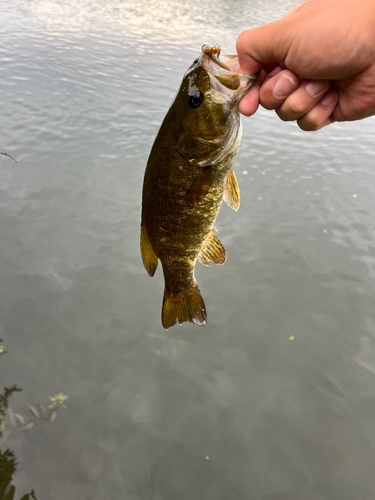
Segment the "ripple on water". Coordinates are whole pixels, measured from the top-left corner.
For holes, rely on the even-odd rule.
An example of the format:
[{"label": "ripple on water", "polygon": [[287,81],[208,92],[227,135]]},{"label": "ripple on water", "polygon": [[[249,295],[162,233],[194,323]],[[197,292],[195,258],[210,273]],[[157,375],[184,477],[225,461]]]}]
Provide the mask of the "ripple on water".
[{"label": "ripple on water", "polygon": [[70,2],[13,0],[3,4],[0,47],[1,149],[18,159],[18,164],[0,156],[0,334],[9,353],[1,358],[0,373],[4,385],[20,384],[27,405],[62,390],[69,395],[68,408],[52,425],[22,434],[22,451],[16,441],[8,441],[20,465],[15,478],[18,494],[37,485],[36,497],[164,499],[203,498],[208,500],[254,498],[265,500],[374,498],[373,462],[374,292],[374,118],[359,123],[337,124],[310,135],[263,109],[244,122],[243,137],[236,168],[241,191],[241,207],[237,213],[224,205],[217,220],[218,235],[229,255],[225,266],[197,266],[196,274],[208,311],[208,326],[202,330],[189,325],[163,332],[160,322],[163,282],[160,268],[152,281],[143,268],[139,253],[140,201],[143,173],[154,137],[186,71],[203,43],[220,43],[224,53],[234,53],[236,36],[242,29],[278,18],[297,2],[245,0],[195,3],[166,0],[74,0]]}]

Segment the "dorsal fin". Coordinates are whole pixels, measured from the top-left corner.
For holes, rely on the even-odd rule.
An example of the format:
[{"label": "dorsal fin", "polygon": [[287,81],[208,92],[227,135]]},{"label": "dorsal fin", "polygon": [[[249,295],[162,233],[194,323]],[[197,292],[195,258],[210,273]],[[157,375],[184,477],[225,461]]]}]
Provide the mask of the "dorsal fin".
[{"label": "dorsal fin", "polygon": [[198,258],[201,264],[208,266],[210,261],[217,265],[224,264],[226,260],[226,252],[223,246],[220,241],[217,237],[215,233],[215,229],[212,229],[209,235],[206,239],[199,253]]},{"label": "dorsal fin", "polygon": [[235,175],[233,169],[229,175],[226,184],[224,192],[224,201],[232,208],[237,211],[240,205],[240,193],[238,183]]},{"label": "dorsal fin", "polygon": [[148,237],[147,231],[145,226],[141,226],[141,251],[143,263],[149,275],[153,276],[155,272],[158,265],[158,258],[155,253],[153,249],[150,241]]}]

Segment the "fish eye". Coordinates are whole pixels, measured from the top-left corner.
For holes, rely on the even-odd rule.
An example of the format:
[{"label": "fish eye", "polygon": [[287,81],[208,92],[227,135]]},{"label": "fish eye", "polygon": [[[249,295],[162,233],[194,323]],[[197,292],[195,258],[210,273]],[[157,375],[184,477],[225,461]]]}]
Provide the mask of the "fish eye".
[{"label": "fish eye", "polygon": [[203,100],[203,95],[200,91],[197,92],[189,97],[189,107],[193,109],[195,109],[199,107]]}]

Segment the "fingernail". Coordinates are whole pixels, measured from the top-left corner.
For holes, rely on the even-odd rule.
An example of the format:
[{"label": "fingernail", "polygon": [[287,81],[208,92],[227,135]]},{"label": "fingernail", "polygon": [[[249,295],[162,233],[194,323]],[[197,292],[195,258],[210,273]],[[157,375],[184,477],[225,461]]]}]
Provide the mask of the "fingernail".
[{"label": "fingernail", "polygon": [[275,84],[273,90],[275,96],[279,98],[283,98],[290,94],[290,93],[296,86],[296,84],[292,78],[284,74],[282,74]]},{"label": "fingernail", "polygon": [[307,83],[305,88],[307,93],[311,96],[314,97],[316,96],[324,90],[328,85],[325,83],[320,82],[316,81],[309,81],[311,82]]},{"label": "fingernail", "polygon": [[337,93],[334,91],[328,91],[323,97],[320,102],[325,105],[327,106],[332,104],[336,101],[337,97]]}]

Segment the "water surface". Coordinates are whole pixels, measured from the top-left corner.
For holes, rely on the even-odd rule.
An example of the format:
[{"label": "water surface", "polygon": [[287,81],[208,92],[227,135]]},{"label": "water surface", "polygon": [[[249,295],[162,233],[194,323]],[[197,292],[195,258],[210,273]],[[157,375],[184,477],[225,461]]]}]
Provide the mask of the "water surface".
[{"label": "water surface", "polygon": [[316,133],[305,133],[264,110],[244,121],[243,139],[235,169],[241,191],[241,206],[237,214],[224,205],[216,224],[229,258],[224,266],[197,267],[196,274],[208,311],[208,326],[204,329],[185,324],[164,332],[160,322],[163,281],[160,269],[152,280],[143,268],[139,253],[140,208],[143,173],[152,142],[185,72],[203,44],[220,43],[224,53],[233,53],[240,30],[279,18],[297,1],[225,1],[199,3],[153,0],[77,0],[65,3],[54,0],[10,0],[3,3],[0,30],[0,97],[2,105],[0,149],[17,158],[18,164],[0,155],[0,337],[9,352],[0,358],[1,388],[16,383],[24,389],[10,400],[15,411],[62,391],[70,396],[54,423],[41,422],[28,432],[13,432],[1,446],[13,449],[19,463],[13,482],[17,498],[34,487],[38,499],[211,500],[370,500],[375,498],[375,289],[374,119],[332,126]]}]

